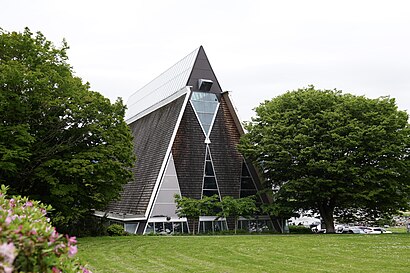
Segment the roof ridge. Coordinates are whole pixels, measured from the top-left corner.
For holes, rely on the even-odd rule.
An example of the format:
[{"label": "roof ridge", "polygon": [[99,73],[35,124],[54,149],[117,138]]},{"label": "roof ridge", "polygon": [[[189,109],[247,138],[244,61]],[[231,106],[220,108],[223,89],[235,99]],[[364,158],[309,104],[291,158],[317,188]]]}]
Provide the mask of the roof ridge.
[{"label": "roof ridge", "polygon": [[128,109],[126,113],[126,119],[132,118],[134,116],[160,101],[165,99],[186,86],[199,52],[202,46],[200,46],[163,72],[158,76],[131,95],[127,102]]}]

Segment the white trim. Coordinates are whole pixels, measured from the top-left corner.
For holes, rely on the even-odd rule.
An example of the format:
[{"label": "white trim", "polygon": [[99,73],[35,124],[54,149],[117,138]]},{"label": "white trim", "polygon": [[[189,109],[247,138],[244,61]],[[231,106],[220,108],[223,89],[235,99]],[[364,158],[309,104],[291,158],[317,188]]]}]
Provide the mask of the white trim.
[{"label": "white trim", "polygon": [[226,221],[226,218],[220,217],[219,219],[218,216],[199,216],[199,222],[204,221]]},{"label": "white trim", "polygon": [[[168,157],[166,167],[162,176],[158,190],[153,203],[152,206],[148,219],[148,220],[152,218],[152,215],[153,209],[157,203],[157,200],[160,192],[163,191],[173,191],[177,190],[179,195],[181,196],[181,192],[180,190],[178,178],[176,174],[174,175],[176,176],[170,175],[165,175],[169,167],[172,158],[173,167],[175,170],[176,172],[176,170],[172,154],[172,152],[171,151]],[[164,178],[167,177],[176,177],[178,185],[178,188],[170,189],[162,189],[163,184],[164,182]],[[165,205],[163,204],[172,205],[176,205],[175,201],[171,203],[167,203],[163,202],[160,204]]]},{"label": "white trim", "polygon": [[175,125],[173,135],[172,135],[166,152],[163,161],[153,190],[145,214],[146,220],[152,211],[154,200],[155,199],[166,167],[168,162],[168,159],[170,155],[172,147],[184,113],[186,108],[187,102],[189,101],[191,92],[190,87],[185,87],[186,95],[182,106],[180,111],[179,116]]},{"label": "white trim", "polygon": [[170,102],[180,97],[185,94],[189,93],[189,87],[187,85],[170,96],[156,103],[148,108],[129,118],[126,121],[127,124],[130,124],[135,121],[147,115],[164,106]]},{"label": "white trim", "polygon": [[202,189],[201,196],[201,200],[203,197],[204,185],[205,175],[206,161],[206,154],[208,151],[209,149],[209,153],[210,161],[211,161],[214,174],[214,176],[218,192],[219,200],[220,202],[222,199],[221,194],[219,188],[218,180],[216,174],[212,157],[210,150],[210,148],[208,144],[206,145],[205,162],[204,160],[203,178]]},{"label": "white trim", "polygon": [[173,65],[151,81],[130,96],[127,102],[126,120],[129,119],[159,102],[164,99],[173,95],[177,91],[186,86],[193,69],[201,47],[199,47]]},{"label": "white trim", "polygon": [[123,221],[123,222],[130,221],[137,221],[146,220],[146,218],[142,216],[132,215],[128,215],[126,214],[122,215],[114,213],[108,213],[100,211],[95,211],[94,214],[95,216],[102,217],[106,216],[109,219]]},{"label": "white trim", "polygon": [[191,100],[190,101],[189,100],[190,104],[194,111],[194,113],[201,128],[206,138],[206,134],[201,122],[201,120],[200,120],[195,108]]},{"label": "white trim", "polygon": [[238,219],[238,221],[247,221],[245,220],[251,221],[264,220],[262,221],[271,220],[269,216],[265,215],[257,215],[258,218],[252,217],[247,218],[240,216]]},{"label": "white trim", "polygon": [[[149,218],[152,216],[152,212],[157,200],[161,186],[164,180],[164,175],[169,165],[170,159],[172,153],[170,153],[166,161],[166,166],[164,170],[161,170],[159,175],[161,178],[157,189],[153,191],[155,194],[153,202],[151,204],[151,199],[149,205],[147,208],[147,209],[149,208],[148,220],[149,222]],[[152,194],[151,197],[152,199]],[[151,205],[151,209],[150,207]]]},{"label": "white trim", "polygon": [[[222,97],[226,97],[227,98],[226,102],[228,107],[228,109],[231,113],[239,131],[240,135],[243,135],[245,132],[245,130],[241,121],[242,121],[238,113],[238,110],[234,103],[231,95],[231,91],[225,91],[221,93]],[[233,114],[232,112],[233,110]]]},{"label": "white trim", "polygon": [[185,217],[180,218],[170,217],[170,220],[167,220],[167,217],[153,217],[148,220],[148,223],[159,222],[187,222],[187,218]]}]

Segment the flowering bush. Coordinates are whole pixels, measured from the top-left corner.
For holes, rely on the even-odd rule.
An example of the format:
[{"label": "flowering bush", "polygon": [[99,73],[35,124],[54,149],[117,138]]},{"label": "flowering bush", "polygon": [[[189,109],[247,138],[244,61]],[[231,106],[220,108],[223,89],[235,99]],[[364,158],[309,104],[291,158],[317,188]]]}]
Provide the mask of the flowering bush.
[{"label": "flowering bush", "polygon": [[6,198],[7,187],[2,185],[0,189],[0,272],[10,273],[15,272],[50,272],[54,273],[61,272],[76,272],[90,273],[74,256],[77,252],[76,240],[75,237],[64,236],[58,233],[55,229],[49,222],[49,218],[46,217],[46,212],[52,208],[44,205],[36,201],[31,201],[24,197],[17,196],[9,199]]}]

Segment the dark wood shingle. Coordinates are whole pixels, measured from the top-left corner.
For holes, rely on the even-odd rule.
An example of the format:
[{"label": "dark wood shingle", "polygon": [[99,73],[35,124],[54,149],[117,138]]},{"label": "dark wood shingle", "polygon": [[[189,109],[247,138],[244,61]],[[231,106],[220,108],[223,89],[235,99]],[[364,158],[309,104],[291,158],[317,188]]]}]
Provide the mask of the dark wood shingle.
[{"label": "dark wood shingle", "polygon": [[152,193],[163,162],[179,115],[185,98],[185,95],[130,124],[131,131],[134,137],[134,151],[137,158],[136,164],[132,169],[135,178],[132,181],[125,185],[119,201],[109,204],[108,211],[139,215],[143,215],[146,211]]}]

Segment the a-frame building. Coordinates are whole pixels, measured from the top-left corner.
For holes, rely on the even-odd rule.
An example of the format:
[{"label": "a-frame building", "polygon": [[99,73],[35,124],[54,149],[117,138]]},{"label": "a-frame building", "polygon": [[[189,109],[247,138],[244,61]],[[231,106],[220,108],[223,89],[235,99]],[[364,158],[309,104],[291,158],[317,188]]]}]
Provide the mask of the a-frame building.
[{"label": "a-frame building", "polygon": [[[97,215],[106,215],[109,219],[124,223],[127,231],[133,233],[186,233],[193,227],[185,218],[178,218],[175,212],[176,206],[174,199],[175,194],[198,199],[216,194],[220,197],[231,196],[236,198],[254,195],[261,186],[253,166],[246,162],[236,148],[243,130],[228,92],[223,92],[215,75],[202,46],[201,46],[131,96],[127,103],[128,110],[126,118],[134,137],[134,151],[138,161],[133,169],[134,179],[124,186],[120,200],[109,205],[106,212],[97,212]],[[206,232],[230,228],[233,229],[233,224],[222,219],[217,219],[213,216],[204,216],[200,218],[199,232]],[[253,220],[242,219],[239,227],[251,230],[260,230],[272,227],[270,218],[259,217]],[[263,202],[268,202],[263,196]]]}]

